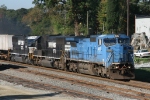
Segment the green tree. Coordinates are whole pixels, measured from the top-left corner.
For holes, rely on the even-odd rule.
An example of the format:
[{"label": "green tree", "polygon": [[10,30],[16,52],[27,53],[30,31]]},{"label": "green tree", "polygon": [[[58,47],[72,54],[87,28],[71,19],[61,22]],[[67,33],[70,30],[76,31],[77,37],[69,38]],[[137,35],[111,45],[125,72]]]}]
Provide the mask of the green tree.
[{"label": "green tree", "polygon": [[99,4],[98,15],[99,27],[99,31],[105,33],[106,29],[105,30],[106,16],[107,15],[106,10],[107,0],[101,0],[101,2]]},{"label": "green tree", "polygon": [[119,11],[117,10],[121,9],[119,7],[119,0],[107,0],[107,13],[106,17],[107,15],[106,19],[107,17],[106,25],[108,32],[113,33],[117,33],[118,29],[119,21]]},{"label": "green tree", "polygon": [[[87,15],[87,11],[89,11],[89,27],[93,29],[93,30],[97,30],[98,29],[97,20],[98,11],[97,10],[99,2],[99,0],[92,0],[94,1],[88,0],[56,0],[34,0],[34,2],[33,3],[37,5],[39,7],[46,10],[47,12],[51,14],[51,16],[54,16],[54,15],[52,15],[52,11],[55,12],[55,18],[56,17],[62,17],[65,21],[65,23],[62,19],[63,22],[59,22],[63,24],[60,25],[59,23],[58,27],[59,27],[64,30],[61,31],[61,33],[69,32],[68,30],[73,28],[69,27],[73,25],[70,24],[72,24],[74,25],[75,35],[80,35],[80,33],[86,33]],[[54,19],[51,17],[50,17],[52,21]],[[65,24],[62,23],[64,22]],[[59,15],[58,13],[59,11]]]},{"label": "green tree", "polygon": [[0,33],[7,34],[27,34],[31,31],[30,30],[26,25],[21,22],[23,16],[28,13],[28,10],[27,9],[23,9],[22,7],[22,9],[14,10],[7,10],[7,7],[3,5],[0,7]]},{"label": "green tree", "polygon": [[[45,30],[45,27],[47,31],[41,31],[45,33],[43,34],[57,34],[59,33],[64,34],[64,22],[65,24],[64,18],[65,14],[64,11],[65,13],[64,9],[65,1],[59,2],[61,1],[55,0],[34,0],[33,2],[36,6],[41,12],[40,14],[42,14],[42,18],[41,19],[40,17],[41,21],[36,23],[37,26],[38,24],[43,27],[42,30]],[[46,23],[41,23],[45,20],[49,21]],[[35,28],[38,29],[40,28]]]},{"label": "green tree", "polygon": [[31,11],[22,18],[22,22],[26,24],[28,25],[26,26],[29,26],[32,30],[32,34],[35,35],[41,34],[45,34],[44,27],[44,25],[45,27],[48,22],[49,24],[49,20],[46,19],[47,15],[46,17],[45,14],[43,12],[43,10],[42,10],[37,7],[36,7],[32,9],[31,10]]},{"label": "green tree", "polygon": [[99,29],[98,15],[98,12],[99,4],[101,0],[88,0],[89,6],[89,13],[90,11],[89,16],[89,27],[92,28],[92,32],[93,34],[97,34]]},{"label": "green tree", "polygon": [[119,21],[117,31],[119,33],[126,33],[127,31],[127,0],[122,0],[124,1],[120,1],[119,4],[119,8],[117,12],[118,12],[119,16],[118,15],[119,18],[118,23]]},{"label": "green tree", "polygon": [[120,1],[118,0],[107,0],[107,7],[105,8],[107,8],[106,12],[107,10],[106,19],[106,28],[107,26],[106,32],[109,33],[126,33],[127,29],[126,26],[127,28],[127,0]]},{"label": "green tree", "polygon": [[[80,35],[80,31],[79,27],[82,25],[82,29],[85,29],[84,32],[85,34],[85,32],[88,33],[85,31],[89,31],[87,28],[86,30],[86,26],[88,29],[89,26],[90,29],[95,30],[95,34],[97,32],[98,28],[97,20],[98,14],[98,5],[100,1],[101,0],[70,0],[68,1],[70,6],[69,13],[70,19],[71,17],[74,21],[75,31],[75,35]],[[87,26],[87,16],[88,14],[88,27]]]},{"label": "green tree", "polygon": [[131,3],[138,3],[140,1],[138,0],[130,0]]}]

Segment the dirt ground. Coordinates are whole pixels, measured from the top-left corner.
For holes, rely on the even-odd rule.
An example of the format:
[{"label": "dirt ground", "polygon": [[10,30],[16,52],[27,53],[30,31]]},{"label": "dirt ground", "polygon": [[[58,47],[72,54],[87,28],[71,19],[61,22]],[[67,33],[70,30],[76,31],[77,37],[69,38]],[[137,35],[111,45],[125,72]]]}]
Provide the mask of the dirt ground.
[{"label": "dirt ground", "polygon": [[42,94],[37,93],[29,90],[30,91],[18,89],[14,87],[0,85],[0,100],[70,100],[72,99],[68,99],[64,97],[55,97],[55,95],[59,95],[59,93]]}]

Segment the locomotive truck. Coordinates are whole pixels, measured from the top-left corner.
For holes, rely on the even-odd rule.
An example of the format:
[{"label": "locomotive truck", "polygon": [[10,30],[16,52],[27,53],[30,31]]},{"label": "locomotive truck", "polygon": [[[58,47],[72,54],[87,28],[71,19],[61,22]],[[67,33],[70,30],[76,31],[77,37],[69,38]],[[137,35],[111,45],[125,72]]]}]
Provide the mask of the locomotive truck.
[{"label": "locomotive truck", "polygon": [[130,44],[130,38],[124,34],[117,34],[119,35],[111,34],[106,34],[104,35],[92,35],[88,37],[82,36],[54,36],[50,35],[38,36],[12,36],[12,40],[13,48],[8,57],[11,61],[13,61],[31,64],[37,65],[54,68],[75,72],[86,74],[95,75],[103,77],[105,77],[113,79],[123,79],[128,80],[133,79],[135,78],[134,71],[133,51],[133,47]]}]

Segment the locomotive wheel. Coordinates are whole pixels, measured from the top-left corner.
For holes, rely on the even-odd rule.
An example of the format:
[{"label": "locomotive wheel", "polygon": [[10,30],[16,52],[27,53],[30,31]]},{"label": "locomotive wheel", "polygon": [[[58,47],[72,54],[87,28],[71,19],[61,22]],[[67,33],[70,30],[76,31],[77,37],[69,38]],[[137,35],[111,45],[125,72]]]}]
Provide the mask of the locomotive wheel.
[{"label": "locomotive wheel", "polygon": [[64,71],[67,71],[67,68],[65,63],[64,66]]},{"label": "locomotive wheel", "polygon": [[23,63],[27,62],[26,61],[26,57],[22,57]]},{"label": "locomotive wheel", "polygon": [[114,77],[110,76],[110,79],[114,80]]},{"label": "locomotive wheel", "polygon": [[59,69],[59,63],[60,62],[56,61],[54,63],[54,68]]},{"label": "locomotive wheel", "polygon": [[96,76],[100,76],[97,68],[96,71]]},{"label": "locomotive wheel", "polygon": [[78,66],[77,68],[77,73],[80,73]]},{"label": "locomotive wheel", "polygon": [[12,59],[9,57],[7,57],[7,60],[10,61]]},{"label": "locomotive wheel", "polygon": [[28,58],[26,58],[25,61],[26,64],[29,64]]},{"label": "locomotive wheel", "polygon": [[28,61],[30,65],[34,65],[34,61],[32,60],[28,60]]},{"label": "locomotive wheel", "polygon": [[124,79],[125,82],[129,82],[131,80],[129,79]]},{"label": "locomotive wheel", "polygon": [[105,78],[105,76],[102,71],[100,74],[102,78]]},{"label": "locomotive wheel", "polygon": [[11,58],[11,62],[12,60],[14,63],[15,60],[13,55]]},{"label": "locomotive wheel", "polygon": [[106,77],[110,79],[110,75],[107,73]]}]

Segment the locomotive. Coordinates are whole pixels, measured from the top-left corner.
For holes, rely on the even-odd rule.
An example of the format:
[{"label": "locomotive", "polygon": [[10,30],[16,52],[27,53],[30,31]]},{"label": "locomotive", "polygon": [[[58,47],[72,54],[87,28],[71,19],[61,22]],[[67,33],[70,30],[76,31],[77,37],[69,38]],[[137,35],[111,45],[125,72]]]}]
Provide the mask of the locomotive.
[{"label": "locomotive", "polygon": [[13,49],[9,53],[7,57],[8,60],[19,62],[31,64],[48,67],[55,68],[68,71],[76,72],[86,74],[94,75],[108,78],[113,79],[123,79],[128,80],[133,79],[135,78],[134,71],[133,51],[133,47],[130,44],[130,38],[124,34],[117,34],[119,35],[111,34],[107,34],[103,35],[92,35],[87,37],[83,36],[59,36],[61,35],[56,36],[52,35],[34,36],[12,36],[12,47]]}]

